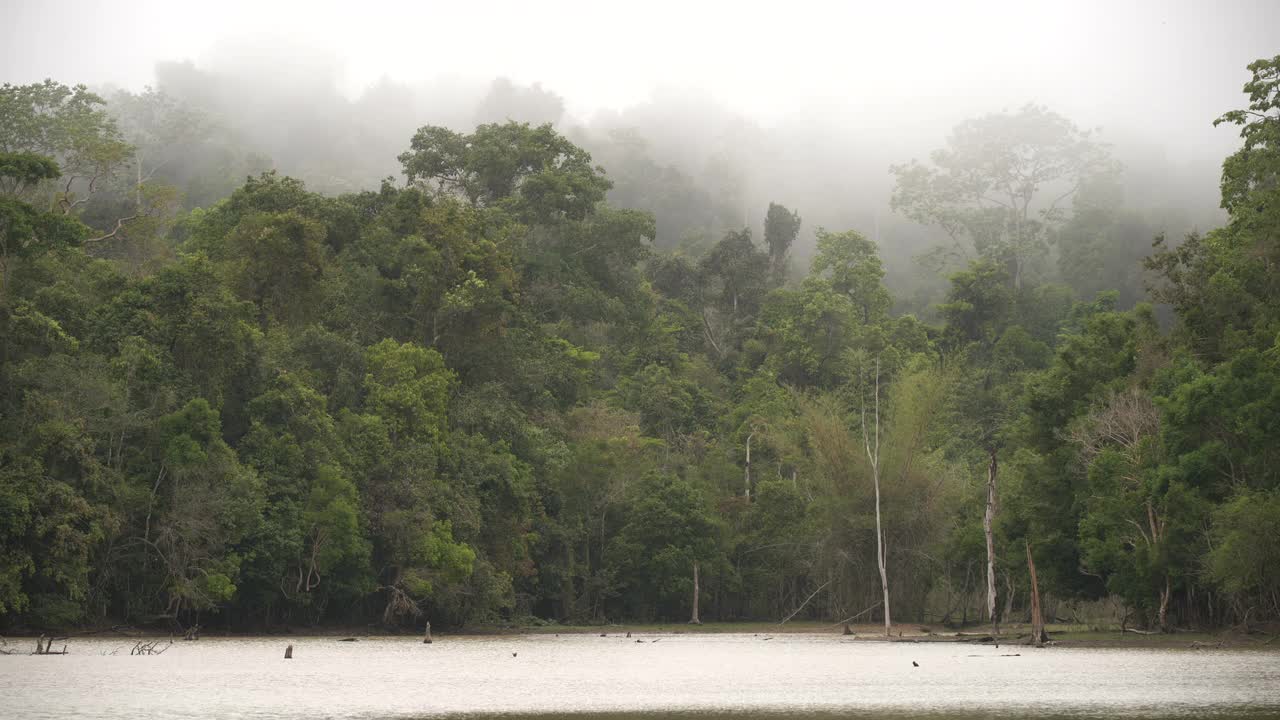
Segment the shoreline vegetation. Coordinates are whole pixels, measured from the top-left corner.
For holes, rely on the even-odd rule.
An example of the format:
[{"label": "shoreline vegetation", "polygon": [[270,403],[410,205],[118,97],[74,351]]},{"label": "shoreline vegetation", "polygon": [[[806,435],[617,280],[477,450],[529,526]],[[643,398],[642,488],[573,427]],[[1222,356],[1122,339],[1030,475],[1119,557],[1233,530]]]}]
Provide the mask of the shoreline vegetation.
[{"label": "shoreline vegetation", "polygon": [[[973,623],[963,627],[913,623],[894,625],[890,636],[886,638],[881,623],[850,624],[851,635],[845,633],[842,625],[809,621],[794,622],[742,621],[738,622],[710,622],[699,625],[676,623],[619,623],[587,625],[562,625],[554,623],[508,624],[481,624],[433,633],[435,641],[499,636],[596,635],[602,638],[653,641],[665,637],[704,635],[750,635],[765,641],[781,635],[835,636],[846,642],[955,643],[1017,647],[1033,646],[1031,623],[1008,624],[994,637],[985,623]],[[1251,649],[1280,652],[1280,626],[1263,629],[1179,630],[1168,633],[1155,633],[1117,626],[1061,623],[1049,623],[1044,626],[1049,638],[1045,647],[1218,650]],[[234,639],[275,637],[332,639],[338,641],[381,640],[399,638],[421,638],[421,632],[408,629],[345,627],[281,627],[266,631],[240,632],[214,630],[194,639]],[[163,630],[117,625],[110,627],[85,629],[49,635],[21,634],[0,637],[0,649],[10,654],[25,654],[22,649],[39,639],[71,643],[75,640],[116,637],[140,639],[165,636]],[[183,639],[174,634],[175,642]]]}]

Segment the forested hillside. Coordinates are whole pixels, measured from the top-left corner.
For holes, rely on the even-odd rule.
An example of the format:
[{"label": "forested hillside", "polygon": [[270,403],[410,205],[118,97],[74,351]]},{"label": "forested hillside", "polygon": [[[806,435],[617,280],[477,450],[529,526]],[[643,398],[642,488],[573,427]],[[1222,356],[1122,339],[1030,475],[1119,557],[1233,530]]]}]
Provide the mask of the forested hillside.
[{"label": "forested hillside", "polygon": [[[427,124],[350,172],[351,192],[318,191],[287,175],[198,104],[157,91],[103,95],[53,82],[0,88],[0,630],[128,623],[241,630],[316,624],[400,627],[543,621],[861,619],[963,623],[1027,619],[1033,560],[1047,612],[1106,597],[1122,604],[1127,623],[1160,630],[1280,620],[1280,56],[1252,64],[1246,106],[1217,121],[1240,126],[1242,146],[1222,164],[1223,227],[1185,237],[1152,237],[1162,225],[1123,204],[1124,169],[1104,142],[1047,108],[1031,105],[961,123],[928,159],[894,165],[892,210],[944,242],[917,258],[918,282],[892,293],[871,227],[816,228],[811,263],[796,260],[805,206],[747,208],[764,233],[753,233],[706,178],[691,178],[644,155],[644,141],[622,133],[573,139],[552,125],[506,121],[500,92],[468,132]],[[370,176],[398,160],[401,175],[365,189]],[[915,291],[938,286],[940,303]]]}]

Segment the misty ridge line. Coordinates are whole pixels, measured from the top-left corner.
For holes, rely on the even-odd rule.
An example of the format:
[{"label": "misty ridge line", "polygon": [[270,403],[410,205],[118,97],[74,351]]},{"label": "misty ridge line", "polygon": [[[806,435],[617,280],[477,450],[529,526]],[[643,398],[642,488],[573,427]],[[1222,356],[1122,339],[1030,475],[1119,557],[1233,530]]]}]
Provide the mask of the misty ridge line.
[{"label": "misty ridge line", "polygon": [[[586,122],[568,117],[565,99],[537,83],[524,87],[501,77],[484,86],[455,84],[415,89],[385,79],[349,100],[321,72],[311,82],[286,86],[203,70],[189,62],[157,64],[156,91],[203,113],[221,130],[222,142],[239,145],[245,170],[272,169],[305,180],[312,189],[331,194],[373,189],[389,176],[403,177],[395,160],[417,128],[430,123],[465,133],[479,124],[509,121],[552,125],[589,152],[614,184],[608,199],[615,206],[646,210],[656,215],[658,248],[697,251],[728,230],[750,227],[760,239],[765,205],[776,200],[802,211],[805,221],[793,252],[799,273],[812,254],[817,228],[857,228],[882,245],[891,286],[908,294],[918,291],[921,255],[949,239],[938,229],[919,224],[890,208],[894,166],[929,156],[928,148],[942,144],[950,129],[930,136],[884,142],[867,134],[843,135],[831,129],[820,134],[782,125],[767,129],[704,98],[661,92],[650,102],[617,112],[601,112]],[[1122,167],[1114,190],[1127,200],[1126,205],[1171,237],[1219,224],[1222,214],[1215,201],[1216,188],[1203,168],[1171,165],[1159,148],[1103,135]],[[126,95],[104,87],[108,99]],[[192,206],[216,199],[206,195]]]}]

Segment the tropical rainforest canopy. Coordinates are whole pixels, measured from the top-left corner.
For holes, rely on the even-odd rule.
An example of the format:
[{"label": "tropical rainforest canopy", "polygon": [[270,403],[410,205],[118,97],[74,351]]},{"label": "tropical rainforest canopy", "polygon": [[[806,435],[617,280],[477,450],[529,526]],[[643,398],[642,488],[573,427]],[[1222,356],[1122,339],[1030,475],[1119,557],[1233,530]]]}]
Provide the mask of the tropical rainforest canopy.
[{"label": "tropical rainforest canopy", "polygon": [[[651,160],[633,136],[573,140],[552,125],[496,120],[466,130],[422,126],[378,163],[398,155],[403,174],[368,189],[321,193],[279,172],[191,93],[99,93],[54,82],[0,88],[0,629],[125,623],[258,629],[287,624],[455,624],[689,619],[741,619],[882,617],[884,584],[898,620],[986,620],[991,587],[996,618],[1022,620],[1029,609],[1031,557],[1051,614],[1107,598],[1134,623],[1154,628],[1213,627],[1280,617],[1280,56],[1253,63],[1246,104],[1217,121],[1239,126],[1243,144],[1222,165],[1222,227],[1174,238],[1123,203],[1120,166],[1105,143],[1050,109],[1034,105],[966,120],[925,160],[894,165],[893,209],[938,238],[914,270],[936,294],[892,291],[870,228],[818,228],[809,263],[795,257],[805,207],[749,207],[765,228],[757,237],[716,190]],[[490,102],[540,102],[544,95],[505,85]]]}]

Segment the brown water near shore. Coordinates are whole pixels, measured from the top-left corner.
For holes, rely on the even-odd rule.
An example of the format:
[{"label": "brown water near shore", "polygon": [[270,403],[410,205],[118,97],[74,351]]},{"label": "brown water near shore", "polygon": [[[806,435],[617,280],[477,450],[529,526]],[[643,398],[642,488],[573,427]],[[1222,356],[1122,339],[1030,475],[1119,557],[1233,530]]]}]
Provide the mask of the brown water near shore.
[{"label": "brown water near shore", "polygon": [[[0,716],[40,718],[380,718],[491,714],[633,718],[706,713],[740,716],[1002,717],[1280,717],[1280,653],[1254,651],[1103,648],[1035,648],[944,643],[860,643],[830,635],[683,634],[675,635],[562,635],[443,637],[430,646],[412,638],[370,638],[348,643],[331,638],[206,638],[194,643],[177,642],[162,655],[130,657],[133,640],[119,638],[69,640],[67,656],[0,655]],[[283,659],[285,645],[294,645],[293,660]]]}]

